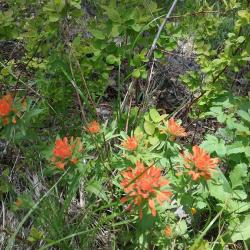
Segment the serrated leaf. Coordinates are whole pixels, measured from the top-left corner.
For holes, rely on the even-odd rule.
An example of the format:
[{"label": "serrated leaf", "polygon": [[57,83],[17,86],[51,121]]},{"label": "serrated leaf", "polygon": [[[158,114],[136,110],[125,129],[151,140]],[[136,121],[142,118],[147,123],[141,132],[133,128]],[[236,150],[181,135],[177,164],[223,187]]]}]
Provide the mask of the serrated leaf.
[{"label": "serrated leaf", "polygon": [[240,200],[245,200],[247,197],[247,193],[243,190],[234,190],[233,195],[233,197],[232,198]]},{"label": "serrated leaf", "polygon": [[238,166],[237,164],[231,172],[230,172],[229,176],[232,186],[233,190],[234,189],[239,186],[242,186],[242,179],[245,177],[247,177],[248,169],[247,165],[245,164],[238,164]]},{"label": "serrated leaf", "polygon": [[235,142],[230,145],[227,145],[227,153],[228,155],[235,154],[243,153],[245,152],[245,148],[242,144],[242,142],[238,141]]},{"label": "serrated leaf", "polygon": [[231,238],[233,242],[237,241],[238,240],[246,240],[250,238],[250,214],[249,214],[247,215],[246,215],[241,223],[236,229],[236,231],[232,234]]},{"label": "serrated leaf", "polygon": [[242,213],[249,210],[250,208],[250,203],[248,202],[244,202],[237,200],[229,200],[227,203],[227,209],[229,212],[238,213],[236,214]]},{"label": "serrated leaf", "polygon": [[202,201],[199,201],[197,202],[195,207],[199,209],[202,209],[208,206],[207,205],[206,203]]},{"label": "serrated leaf", "polygon": [[225,142],[222,140],[219,141],[218,138],[212,135],[206,135],[206,139],[201,145],[204,149],[210,153],[216,152],[218,156],[223,157],[226,155],[226,149]]},{"label": "serrated leaf", "polygon": [[216,170],[213,174],[213,180],[207,182],[209,189],[211,197],[212,196],[219,200],[224,202],[224,201],[228,200],[232,197],[232,193],[233,191],[229,183],[220,169],[216,169]]}]

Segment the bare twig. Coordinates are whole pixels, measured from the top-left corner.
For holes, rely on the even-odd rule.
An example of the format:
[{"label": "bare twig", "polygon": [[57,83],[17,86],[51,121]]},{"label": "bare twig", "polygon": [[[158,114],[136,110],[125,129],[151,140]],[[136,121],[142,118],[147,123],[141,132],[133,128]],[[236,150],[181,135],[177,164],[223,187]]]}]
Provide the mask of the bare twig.
[{"label": "bare twig", "polygon": [[84,111],[83,105],[80,98],[79,94],[76,87],[76,82],[74,73],[72,65],[70,58],[69,56],[69,61],[70,69],[72,76],[72,77],[74,81],[71,82],[76,92],[78,103],[81,110],[81,116],[82,120],[86,120],[86,117]]},{"label": "bare twig", "polygon": [[93,107],[95,111],[96,116],[99,117],[98,113],[97,112],[96,106],[94,100],[93,100],[88,88],[86,81],[84,77],[83,72],[81,68],[81,66],[78,60],[73,51],[72,51],[73,52],[72,54],[75,59],[78,69],[79,69],[83,84],[87,94],[89,100]]},{"label": "bare twig", "polygon": [[157,42],[164,27],[166,23],[173,11],[176,5],[178,0],[174,0],[174,1],[166,16],[165,17],[165,18],[158,30],[158,31],[155,37],[151,47],[147,55],[148,58],[151,58],[152,54],[156,47]]},{"label": "bare twig", "polygon": [[132,102],[132,98],[130,96],[130,100],[129,105],[127,118],[126,123],[125,132],[127,133],[128,132],[128,128],[130,115]]},{"label": "bare twig", "polygon": [[121,105],[120,112],[123,112],[123,110],[125,107],[126,102],[128,97],[131,92],[135,82],[135,79],[132,79],[132,80],[126,93],[123,101]]}]

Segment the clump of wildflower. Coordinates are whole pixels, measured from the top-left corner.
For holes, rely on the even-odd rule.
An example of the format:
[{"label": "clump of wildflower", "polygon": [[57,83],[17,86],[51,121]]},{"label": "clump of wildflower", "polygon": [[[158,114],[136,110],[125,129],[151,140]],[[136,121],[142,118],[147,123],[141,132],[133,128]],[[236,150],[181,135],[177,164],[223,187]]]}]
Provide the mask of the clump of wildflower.
[{"label": "clump of wildflower", "polygon": [[165,228],[164,232],[166,237],[168,238],[171,237],[172,233],[172,230],[170,226],[168,224]]},{"label": "clump of wildflower", "polygon": [[167,190],[162,190],[162,188],[169,184],[169,181],[161,176],[161,170],[153,165],[146,168],[143,163],[137,162],[135,168],[129,167],[122,173],[123,178],[120,183],[124,190],[126,196],[121,199],[121,202],[133,201],[131,205],[130,203],[129,209],[134,203],[134,205],[138,206],[139,210],[139,216],[142,220],[142,209],[144,205],[148,204],[150,210],[152,215],[156,217],[155,198],[161,206],[165,200],[169,201],[172,194],[173,193]]},{"label": "clump of wildflower", "polygon": [[188,174],[191,175],[192,179],[196,181],[197,180],[201,177],[203,177],[207,180],[211,178],[212,171],[218,166],[219,160],[218,158],[211,158],[209,154],[203,149],[196,145],[192,147],[193,154],[189,153],[183,154],[181,154],[181,156],[184,160],[185,164],[184,165],[188,170],[189,168]]},{"label": "clump of wildflower", "polygon": [[94,121],[91,122],[87,124],[86,130],[90,133],[94,134],[99,133],[100,129],[100,126],[98,122],[94,120]]},{"label": "clump of wildflower", "polygon": [[122,146],[129,151],[134,151],[138,146],[138,142],[135,136],[133,137],[129,137],[121,143],[121,147]]},{"label": "clump of wildflower", "polygon": [[[3,125],[7,125],[9,122],[9,117],[12,110],[13,112],[13,98],[10,93],[6,95],[1,97],[3,98],[0,99],[0,117],[2,120]],[[15,125],[15,120],[13,120],[13,121]]]},{"label": "clump of wildflower", "polygon": [[167,123],[167,128],[161,130],[161,133],[166,133],[170,134],[170,135],[174,140],[175,138],[176,137],[183,137],[187,136],[187,134],[185,130],[185,128],[184,128],[175,121],[174,118],[170,118]]},{"label": "clump of wildflower", "polygon": [[68,141],[67,137],[62,138],[64,139],[57,139],[55,143],[55,145],[53,149],[53,156],[51,159],[52,163],[58,168],[62,170],[64,169],[65,165],[69,162],[73,163],[71,164],[75,164],[78,162],[78,158],[74,155],[81,152],[83,148],[82,145],[78,137],[75,141],[72,136],[70,143]]},{"label": "clump of wildflower", "polygon": [[68,143],[68,139],[65,137],[62,139],[57,139],[55,143],[55,148],[54,146],[53,152],[54,156],[61,158],[63,160],[67,158],[70,158],[72,156],[71,147]]}]

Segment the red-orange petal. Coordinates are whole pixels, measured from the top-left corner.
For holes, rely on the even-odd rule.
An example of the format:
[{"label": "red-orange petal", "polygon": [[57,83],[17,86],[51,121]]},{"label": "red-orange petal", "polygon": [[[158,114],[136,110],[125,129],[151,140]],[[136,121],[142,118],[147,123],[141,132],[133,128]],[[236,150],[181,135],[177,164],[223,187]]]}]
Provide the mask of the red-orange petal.
[{"label": "red-orange petal", "polygon": [[156,212],[155,205],[154,201],[151,199],[148,200],[149,207],[151,211],[151,214],[154,216],[156,216]]}]

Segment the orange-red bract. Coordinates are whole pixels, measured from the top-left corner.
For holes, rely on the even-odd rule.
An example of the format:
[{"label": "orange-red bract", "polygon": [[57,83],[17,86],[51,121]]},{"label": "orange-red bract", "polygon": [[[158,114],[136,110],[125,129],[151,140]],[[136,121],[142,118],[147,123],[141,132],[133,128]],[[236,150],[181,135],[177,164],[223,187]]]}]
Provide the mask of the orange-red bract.
[{"label": "orange-red bract", "polygon": [[175,121],[174,118],[170,118],[168,121],[167,126],[167,128],[160,131],[163,133],[167,132],[169,134],[175,138],[176,137],[183,137],[187,136],[187,134],[184,128]]},{"label": "orange-red bract", "polygon": [[2,119],[4,125],[7,125],[8,123],[8,117],[11,111],[12,111],[13,97],[9,94],[6,95],[1,97],[3,98],[0,99],[0,116]]},{"label": "orange-red bract", "polygon": [[88,124],[86,130],[90,133],[94,134],[99,133],[100,129],[100,126],[98,122],[97,121],[93,121],[89,123]]},{"label": "orange-red bract", "polygon": [[161,169],[153,165],[146,168],[143,163],[137,162],[135,168],[129,167],[122,173],[123,178],[120,183],[124,190],[126,196],[121,199],[121,202],[131,201],[134,205],[138,206],[139,210],[139,214],[140,220],[142,217],[142,209],[145,204],[148,204],[149,207],[153,216],[156,216],[155,198],[161,206],[165,200],[169,201],[172,194],[173,193],[167,190],[162,190],[165,186],[169,184],[168,180],[161,176]]},{"label": "orange-red bract", "polygon": [[211,158],[209,154],[203,149],[196,145],[192,147],[193,153],[192,155],[191,153],[181,154],[181,155],[184,160],[185,164],[184,164],[187,169],[191,169],[187,172],[191,176],[193,180],[197,180],[201,177],[203,177],[207,180],[211,178],[212,172],[218,165],[220,159],[216,158]]},{"label": "orange-red bract", "polygon": [[62,138],[64,139],[57,139],[55,143],[55,145],[53,149],[53,156],[51,160],[54,165],[58,168],[62,170],[64,169],[65,165],[68,161],[72,163],[73,164],[77,164],[78,160],[78,158],[77,157],[73,157],[74,153],[78,153],[82,151],[82,144],[78,138],[74,141],[72,136],[70,143],[68,141],[67,137]]},{"label": "orange-red bract", "polygon": [[129,151],[134,151],[138,146],[138,142],[135,136],[133,137],[129,137],[121,143],[121,147],[122,146]]},{"label": "orange-red bract", "polygon": [[168,225],[167,225],[164,231],[165,235],[167,238],[171,237],[172,233],[172,230],[170,226]]},{"label": "orange-red bract", "polygon": [[55,148],[54,146],[53,152],[54,156],[61,158],[63,161],[66,157],[67,158],[71,157],[72,154],[70,145],[68,144],[68,140],[65,136],[63,139],[57,139],[55,143]]}]

